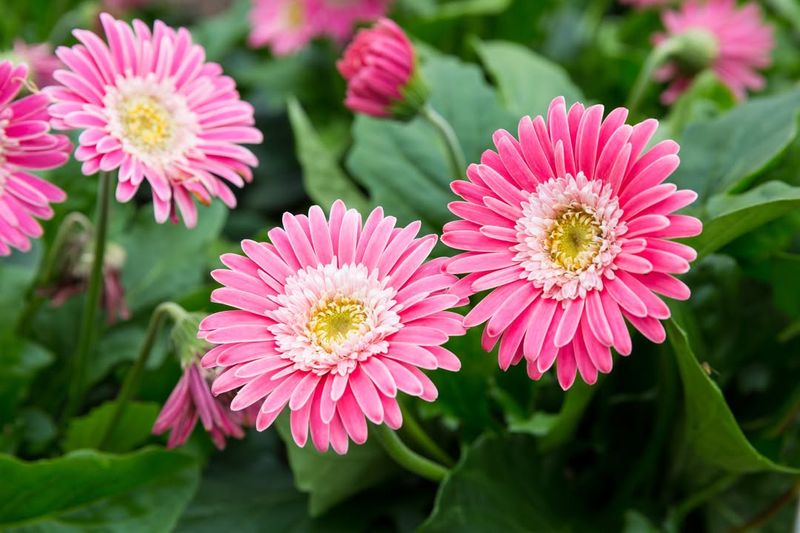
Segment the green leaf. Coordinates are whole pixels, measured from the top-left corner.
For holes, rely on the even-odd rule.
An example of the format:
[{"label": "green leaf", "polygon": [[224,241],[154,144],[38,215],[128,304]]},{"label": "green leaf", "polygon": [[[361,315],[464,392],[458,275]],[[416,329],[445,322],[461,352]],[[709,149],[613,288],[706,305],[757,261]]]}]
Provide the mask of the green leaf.
[{"label": "green leaf", "polygon": [[773,96],[752,99],[719,118],[710,121],[690,124],[681,140],[681,165],[670,179],[680,187],[695,190],[703,201],[715,194],[742,190],[747,187],[760,172],[786,149],[798,133],[797,115],[800,110],[800,89]]},{"label": "green leaf", "polygon": [[230,8],[218,15],[211,17],[204,17],[199,24],[192,28],[192,35],[194,42],[203,45],[207,60],[218,62],[247,35],[250,28],[249,19],[250,2],[246,0],[236,0]]},{"label": "green leaf", "polygon": [[24,254],[17,252],[6,258],[0,258],[0,315],[2,319],[0,323],[0,334],[12,331],[15,327],[20,315],[24,308],[21,302],[26,302],[26,295],[37,274],[41,257],[41,246],[34,244],[33,251]]},{"label": "green leaf", "polygon": [[479,532],[488,531],[519,532],[552,532],[578,530],[574,520],[581,514],[577,508],[579,500],[571,496],[559,479],[546,475],[543,461],[537,455],[537,442],[532,436],[518,434],[483,437],[476,441],[466,452],[462,460],[441,485],[432,514],[420,529],[421,533]]},{"label": "green leaf", "polygon": [[437,415],[441,414],[458,424],[467,438],[475,438],[495,424],[491,410],[491,398],[487,392],[490,387],[490,382],[499,371],[495,353],[486,353],[480,345],[480,328],[471,328],[465,336],[452,337],[445,346],[461,360],[462,367],[457,373],[440,370],[429,374],[439,392],[436,402],[430,403],[421,403],[422,413]]},{"label": "green leaf", "polygon": [[558,96],[564,96],[568,106],[572,103],[583,100],[582,92],[570,79],[565,70],[560,66],[536,54],[524,46],[508,42],[498,41],[478,42],[476,46],[479,56],[497,85],[508,108],[520,116],[545,114],[552,99]]},{"label": "green leaf", "polygon": [[319,453],[310,442],[302,449],[294,443],[290,430],[288,417],[284,416],[279,419],[276,427],[279,434],[286,444],[289,461],[294,477],[296,488],[309,494],[309,512],[312,517],[321,515],[339,503],[364,490],[380,484],[397,473],[397,468],[374,437],[362,445],[351,444],[346,455],[339,455],[332,451]]},{"label": "green leaf", "polygon": [[29,341],[14,339],[0,339],[0,382],[0,427],[14,420],[17,407],[27,397],[30,386],[38,372],[53,362],[54,358],[52,354],[43,348]]},{"label": "green leaf", "polygon": [[527,420],[512,423],[509,428],[512,432],[526,433],[540,437],[540,449],[545,452],[556,448],[567,441],[573,436],[582,417],[597,388],[578,381],[564,396],[564,400],[559,414],[552,414],[540,412],[535,413]]},{"label": "green leaf", "polygon": [[727,86],[722,83],[713,71],[707,70],[700,74],[692,83],[686,92],[684,92],[672,106],[669,115],[665,121],[666,129],[660,128],[659,132],[669,130],[671,137],[680,137],[683,132],[688,125],[695,122],[712,120],[722,112],[734,108],[737,102],[733,94]]},{"label": "green leaf", "polygon": [[148,448],[129,455],[113,455],[90,451],[78,451],[56,459],[27,462],[8,456],[0,456],[0,529],[23,526],[25,531],[108,531],[113,532],[140,531],[170,531],[194,492],[198,477],[198,470],[194,459],[182,453],[153,448]]},{"label": "green leaf", "polygon": [[800,206],[800,187],[793,187],[782,182],[770,181],[744,193],[736,195],[723,194],[712,197],[707,204],[707,215],[704,219],[704,227],[701,235],[687,240],[685,242],[695,248],[701,257],[714,252],[733,240],[758,227],[786,214]]},{"label": "green leaf", "polygon": [[353,208],[365,214],[371,210],[372,206],[369,201],[353,182],[344,173],[333,156],[317,134],[300,104],[293,97],[288,104],[288,111],[294,134],[297,154],[303,169],[305,187],[311,199],[326,210],[335,200],[342,199],[349,208]]},{"label": "green leaf", "polygon": [[684,435],[685,443],[698,457],[708,464],[729,472],[739,473],[770,471],[800,474],[800,470],[777,464],[759,453],[748,440],[737,423],[718,386],[702,368],[691,348],[687,335],[676,320],[677,316],[665,323],[669,340],[675,353],[684,391],[685,427]]},{"label": "green leaf", "polygon": [[225,453],[214,457],[204,474],[199,490],[175,529],[177,533],[216,533],[222,531],[235,531],[239,533],[257,533],[267,531],[318,531],[327,533],[361,531],[372,531],[368,524],[378,517],[381,525],[386,526],[386,507],[392,498],[381,497],[369,503],[333,510],[322,518],[314,519],[308,514],[308,497],[294,488],[292,474],[286,465],[282,444],[273,430],[259,433],[252,432],[242,441],[231,441]]},{"label": "green leaf", "polygon": [[[444,145],[433,128],[420,117],[408,123],[358,116],[355,121],[353,130],[354,144],[347,161],[347,166],[351,173],[369,192],[373,203],[386,206],[389,214],[397,217],[403,225],[415,220],[423,220],[425,232],[438,232],[444,223],[452,219],[446,204],[456,198],[449,190],[450,182],[463,176],[451,176]],[[450,122],[462,146],[467,162],[478,161],[482,151],[490,146],[492,133],[498,128],[509,127],[514,124],[513,117],[503,110],[496,95],[486,83],[479,69],[451,58],[434,56],[429,59],[423,68],[424,77],[432,89],[431,103],[436,110]]]},{"label": "green leaf", "polygon": [[507,9],[511,5],[511,0],[456,0],[439,5],[435,11],[425,18],[429,20],[440,20],[453,19],[468,16],[493,15],[500,13]]},{"label": "green leaf", "polygon": [[[100,339],[94,352],[93,361],[88,371],[88,381],[91,385],[103,379],[113,367],[124,362],[133,362],[136,358],[146,335],[146,327],[129,323],[115,328],[108,332]],[[164,327],[159,335],[159,339],[154,345],[146,364],[147,369],[156,369],[162,364],[168,351],[167,346],[168,329]],[[203,304],[209,300],[206,292]]]},{"label": "green leaf", "polygon": [[123,283],[129,308],[134,313],[147,307],[175,297],[200,284],[209,271],[204,253],[221,231],[227,216],[227,208],[221,201],[215,201],[208,207],[199,207],[197,227],[188,230],[183,224],[158,224],[154,221],[151,207],[141,210],[135,220],[132,228],[118,239],[126,251],[127,257],[123,272]]},{"label": "green leaf", "polygon": [[[109,441],[104,449],[117,453],[129,451],[146,441],[151,434],[151,430],[160,410],[160,406],[155,403],[129,402],[115,432],[111,436]],[[73,419],[68,426],[62,447],[67,452],[84,448],[97,448],[116,406],[116,402],[106,402],[82,417]]]}]

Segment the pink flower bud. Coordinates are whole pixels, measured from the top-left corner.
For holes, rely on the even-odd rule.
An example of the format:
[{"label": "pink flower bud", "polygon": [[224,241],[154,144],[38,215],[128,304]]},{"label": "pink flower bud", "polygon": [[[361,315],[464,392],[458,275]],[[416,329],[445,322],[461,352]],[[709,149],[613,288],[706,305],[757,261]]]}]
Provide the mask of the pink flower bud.
[{"label": "pink flower bud", "polygon": [[352,111],[378,117],[412,118],[427,100],[428,91],[418,72],[414,48],[403,30],[391,20],[381,18],[373,27],[360,31],[346,50],[342,58],[337,64],[338,69],[348,83],[347,95],[345,103]]}]

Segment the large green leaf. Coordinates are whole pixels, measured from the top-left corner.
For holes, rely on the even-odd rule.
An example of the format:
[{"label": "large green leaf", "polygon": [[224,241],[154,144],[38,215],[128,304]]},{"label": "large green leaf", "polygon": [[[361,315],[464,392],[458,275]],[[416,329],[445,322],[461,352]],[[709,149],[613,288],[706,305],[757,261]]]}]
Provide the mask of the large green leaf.
[{"label": "large green leaf", "polygon": [[482,437],[469,448],[461,461],[441,485],[431,517],[419,530],[424,533],[445,532],[476,532],[493,531],[516,532],[552,532],[578,530],[575,521],[580,514],[576,508],[578,500],[569,494],[557,477],[546,475],[543,461],[537,455],[537,442],[532,436],[518,434]]},{"label": "large green leaf", "polygon": [[123,284],[126,290],[127,303],[133,312],[172,298],[200,284],[209,271],[205,251],[221,231],[227,215],[227,208],[221,201],[215,201],[208,208],[199,207],[197,226],[189,230],[182,224],[158,224],[153,220],[152,207],[139,211],[132,228],[118,239],[128,253],[123,274]]},{"label": "large green leaf", "polygon": [[[150,436],[153,425],[161,407],[157,403],[130,402],[127,406],[124,414],[110,438],[103,449],[112,452],[126,452],[143,443]],[[91,411],[87,415],[72,420],[66,432],[62,447],[66,452],[84,448],[97,448],[104,435],[104,431],[115,411],[116,402],[107,402]]]},{"label": "large green leaf", "polygon": [[707,204],[702,234],[685,242],[695,248],[700,256],[705,256],[719,249],[726,244],[756,228],[786,214],[800,206],[800,187],[794,187],[782,182],[770,181],[744,193],[736,195],[725,194],[712,197]]},{"label": "large green leaf", "polygon": [[280,418],[277,425],[278,432],[286,444],[289,461],[294,477],[296,488],[309,494],[309,511],[312,516],[319,516],[339,503],[364,490],[379,484],[389,478],[397,472],[397,468],[374,437],[362,445],[351,444],[346,455],[339,455],[332,451],[319,453],[310,442],[303,448],[298,447],[294,442],[290,432],[288,416]]},{"label": "large green leaf", "polygon": [[717,385],[704,370],[692,350],[687,335],[678,323],[676,314],[675,318],[666,322],[667,334],[676,356],[684,391],[685,426],[684,437],[686,445],[702,460],[709,465],[734,473],[769,471],[792,473],[800,473],[800,470],[777,464],[760,453],[752,445],[742,431],[726,402],[722,392]]},{"label": "large green leaf", "polygon": [[520,116],[527,115],[536,116],[545,113],[552,99],[558,96],[564,96],[568,104],[583,100],[582,92],[570,79],[565,70],[560,66],[536,54],[526,47],[514,43],[499,41],[477,42],[476,47],[482,61],[496,82],[508,108]]},{"label": "large green leaf", "polygon": [[300,104],[294,99],[290,99],[288,106],[289,116],[294,133],[297,154],[303,168],[305,188],[311,198],[326,210],[336,199],[342,199],[349,208],[354,208],[365,214],[373,207],[358,187],[345,174],[334,157],[317,134]]},{"label": "large green leaf", "polygon": [[798,133],[797,119],[800,108],[800,88],[779,95],[753,99],[714,120],[694,123],[687,128],[681,140],[681,164],[671,178],[679,187],[696,190],[702,202],[714,194],[741,190],[749,184],[755,176],[786,149]]},{"label": "large green leaf", "polygon": [[60,532],[65,531],[103,531],[116,532],[139,531],[170,531],[194,492],[198,477],[198,470],[194,459],[182,453],[153,448],[148,448],[129,455],[111,455],[86,450],[72,453],[56,459],[27,462],[8,456],[0,456],[0,528],[20,528],[26,531]]},{"label": "large green leaf", "polygon": [[[354,145],[346,163],[351,173],[369,192],[373,203],[386,206],[388,214],[396,216],[402,224],[421,219],[427,232],[438,232],[444,223],[452,218],[446,204],[455,198],[448,187],[452,180],[462,178],[463,174],[453,176],[449,168],[444,144],[430,125],[419,118],[407,123],[357,116],[353,128]],[[481,152],[490,146],[492,133],[498,128],[511,127],[514,123],[513,117],[503,109],[496,95],[486,83],[479,69],[451,58],[432,56],[423,67],[424,75],[432,89],[432,106],[451,123],[460,142],[468,162],[479,161]]]},{"label": "large green leaf", "polygon": [[513,0],[456,0],[443,3],[436,0],[406,0],[405,7],[412,10],[418,15],[428,21],[452,19],[468,16],[488,15],[500,13],[507,9],[511,4]]}]

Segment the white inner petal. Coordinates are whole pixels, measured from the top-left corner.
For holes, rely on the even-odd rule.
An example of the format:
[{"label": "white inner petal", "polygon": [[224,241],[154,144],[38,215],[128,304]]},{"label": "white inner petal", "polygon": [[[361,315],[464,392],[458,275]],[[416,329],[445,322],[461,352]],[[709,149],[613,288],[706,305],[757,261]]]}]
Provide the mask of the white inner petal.
[{"label": "white inner petal", "polygon": [[613,260],[621,250],[619,239],[628,229],[621,220],[622,212],[609,184],[596,180],[589,180],[580,172],[576,177],[553,178],[539,185],[522,206],[523,215],[516,222],[518,244],[513,248],[517,253],[514,259],[525,269],[527,278],[538,288],[542,288],[544,297],[560,300],[584,297],[588,291],[602,289],[604,277],[614,268]]},{"label": "white inner petal", "polygon": [[379,281],[375,271],[369,273],[364,265],[347,265],[339,267],[333,263],[316,267],[309,267],[286,279],[284,293],[274,299],[281,306],[270,315],[278,323],[269,327],[275,337],[276,345],[283,357],[294,362],[297,369],[323,374],[332,372],[344,375],[353,371],[358,363],[378,353],[386,353],[389,343],[384,339],[401,328],[398,305],[394,299],[396,291],[386,285],[386,279]]},{"label": "white inner petal", "polygon": [[110,134],[121,142],[123,150],[148,167],[162,172],[171,169],[175,164],[184,162],[187,154],[198,142],[197,134],[199,130],[197,117],[190,109],[184,96],[178,93],[170,80],[159,81],[151,74],[144,78],[140,77],[119,78],[115,87],[108,88],[104,100]]}]

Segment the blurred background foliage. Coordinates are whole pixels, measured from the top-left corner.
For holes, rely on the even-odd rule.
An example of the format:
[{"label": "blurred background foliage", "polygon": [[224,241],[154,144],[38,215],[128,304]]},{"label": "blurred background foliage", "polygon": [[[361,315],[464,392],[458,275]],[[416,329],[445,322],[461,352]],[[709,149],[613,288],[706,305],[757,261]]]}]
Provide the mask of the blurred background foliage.
[{"label": "blurred background foliage", "polygon": [[[579,385],[564,394],[549,376],[533,384],[520,367],[501,373],[493,355],[482,352],[476,332],[450,343],[464,364],[459,374],[434,373],[440,399],[431,404],[408,403],[437,441],[462,460],[440,488],[396,469],[374,439],[343,458],[283,444],[286,427],[252,435],[217,454],[201,431],[179,452],[146,445],[163,442],[150,434],[151,423],[181,372],[164,335],[149,363],[140,395],[113,439],[113,457],[85,450],[109,414],[114,395],[142,340],[150,311],[169,298],[192,310],[211,312],[209,270],[244,237],[262,239],[284,211],[303,211],[314,201],[326,206],[336,197],[364,210],[380,203],[403,223],[420,218],[428,232],[438,232],[450,216],[445,204],[452,199],[444,150],[429,127],[420,121],[403,124],[352,116],[342,105],[345,87],[334,66],[342,48],[321,40],[296,55],[278,58],[246,46],[249,0],[141,1],[129,11],[116,2],[65,0],[3,1],[0,18],[0,51],[16,40],[70,44],[72,27],[96,28],[99,9],[189,27],[211,60],[220,62],[256,110],[257,123],[265,137],[254,182],[237,193],[240,207],[228,213],[218,202],[201,212],[197,229],[155,224],[145,193],[137,203],[113,206],[111,239],[126,250],[123,280],[133,319],[105,327],[92,358],[90,409],[61,429],[54,418],[64,400],[64,364],[73,352],[82,296],[54,309],[31,293],[44,245],[0,261],[0,451],[0,507],[0,525],[35,531],[103,530],[254,531],[487,531],[684,530],[726,531],[752,522],[764,531],[788,531],[795,522],[800,456],[800,192],[798,118],[800,110],[800,14],[793,0],[769,0],[761,3],[776,31],[777,45],[765,93],[738,107],[714,76],[703,76],[670,110],[659,105],[655,85],[635,119],[660,117],[659,137],[681,141],[683,164],[672,180],[702,194],[694,209],[707,228],[694,242],[702,257],[686,278],[694,293],[690,303],[674,306],[668,344],[657,347],[637,337],[632,358],[617,359],[613,373],[591,388]],[[553,96],[604,104],[607,110],[623,104],[661,24],[654,11],[635,12],[610,0],[398,0],[391,14],[418,44],[436,108],[453,124],[469,161],[477,160],[498,127],[514,129],[520,115],[542,113]],[[67,212],[93,212],[96,184],[73,163],[47,176],[70,194],[46,227],[46,245]]]}]

